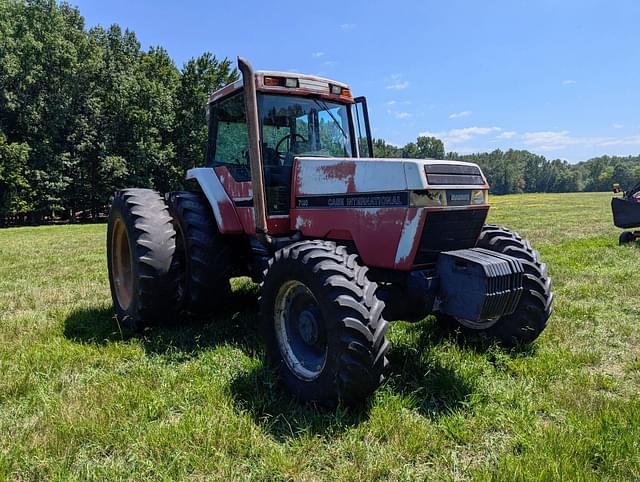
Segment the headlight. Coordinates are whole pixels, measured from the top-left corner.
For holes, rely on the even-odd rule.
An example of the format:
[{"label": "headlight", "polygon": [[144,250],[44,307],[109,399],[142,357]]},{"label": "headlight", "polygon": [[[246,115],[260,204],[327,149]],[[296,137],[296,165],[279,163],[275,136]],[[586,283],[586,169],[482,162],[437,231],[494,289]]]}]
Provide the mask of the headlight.
[{"label": "headlight", "polygon": [[479,205],[484,204],[488,202],[488,193],[484,190],[474,190],[471,194],[471,204],[474,205]]},{"label": "headlight", "polygon": [[412,191],[410,198],[410,205],[413,207],[438,207],[446,205],[446,192],[442,190],[427,190],[425,191]]}]

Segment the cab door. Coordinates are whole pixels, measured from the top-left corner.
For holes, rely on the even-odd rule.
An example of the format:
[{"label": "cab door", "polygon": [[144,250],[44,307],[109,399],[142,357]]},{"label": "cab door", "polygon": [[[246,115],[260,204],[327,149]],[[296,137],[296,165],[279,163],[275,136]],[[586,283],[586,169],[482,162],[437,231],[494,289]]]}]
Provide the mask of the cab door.
[{"label": "cab door", "polygon": [[374,157],[373,152],[373,147],[367,105],[365,97],[358,97],[353,100],[355,101],[354,108],[354,124],[358,157],[363,158],[370,158]]}]

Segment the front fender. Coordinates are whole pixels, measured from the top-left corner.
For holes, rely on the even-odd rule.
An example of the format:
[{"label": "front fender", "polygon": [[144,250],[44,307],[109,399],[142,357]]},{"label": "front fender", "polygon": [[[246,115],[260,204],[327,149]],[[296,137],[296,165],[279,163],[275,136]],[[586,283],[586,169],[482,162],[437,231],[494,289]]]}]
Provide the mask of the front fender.
[{"label": "front fender", "polygon": [[213,168],[192,168],[187,171],[186,180],[194,179],[199,185],[210,204],[219,230],[223,234],[239,234],[244,232],[243,228],[234,205],[217,176]]}]

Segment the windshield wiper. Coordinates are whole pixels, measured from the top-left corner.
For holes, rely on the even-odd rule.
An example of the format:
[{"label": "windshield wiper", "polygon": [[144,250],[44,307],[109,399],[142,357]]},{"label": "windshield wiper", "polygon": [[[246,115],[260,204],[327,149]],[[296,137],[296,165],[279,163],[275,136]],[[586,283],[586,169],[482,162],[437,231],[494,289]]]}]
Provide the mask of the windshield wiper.
[{"label": "windshield wiper", "polygon": [[322,110],[327,112],[327,113],[338,127],[342,133],[345,139],[349,138],[343,129],[341,125],[329,109],[328,105],[324,102],[322,102],[316,99],[313,99],[314,101]]}]

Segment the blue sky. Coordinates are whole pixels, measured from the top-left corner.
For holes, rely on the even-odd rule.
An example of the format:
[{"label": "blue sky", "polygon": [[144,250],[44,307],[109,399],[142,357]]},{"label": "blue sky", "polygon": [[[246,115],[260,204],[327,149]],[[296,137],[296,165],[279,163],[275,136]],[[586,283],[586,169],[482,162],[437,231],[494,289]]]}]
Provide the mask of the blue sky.
[{"label": "blue sky", "polygon": [[292,70],[325,76],[349,83],[356,95],[367,95],[374,135],[400,146],[427,132],[444,140],[446,149],[462,153],[522,147],[550,158],[561,158],[574,162],[603,154],[640,154],[640,2],[632,0],[430,1],[359,1],[311,2],[280,0],[264,1],[72,0],[80,9],[89,26],[117,23],[136,32],[144,48],[158,44],[166,48],[179,67],[187,59],[208,50],[220,57],[246,56],[256,69]]}]

